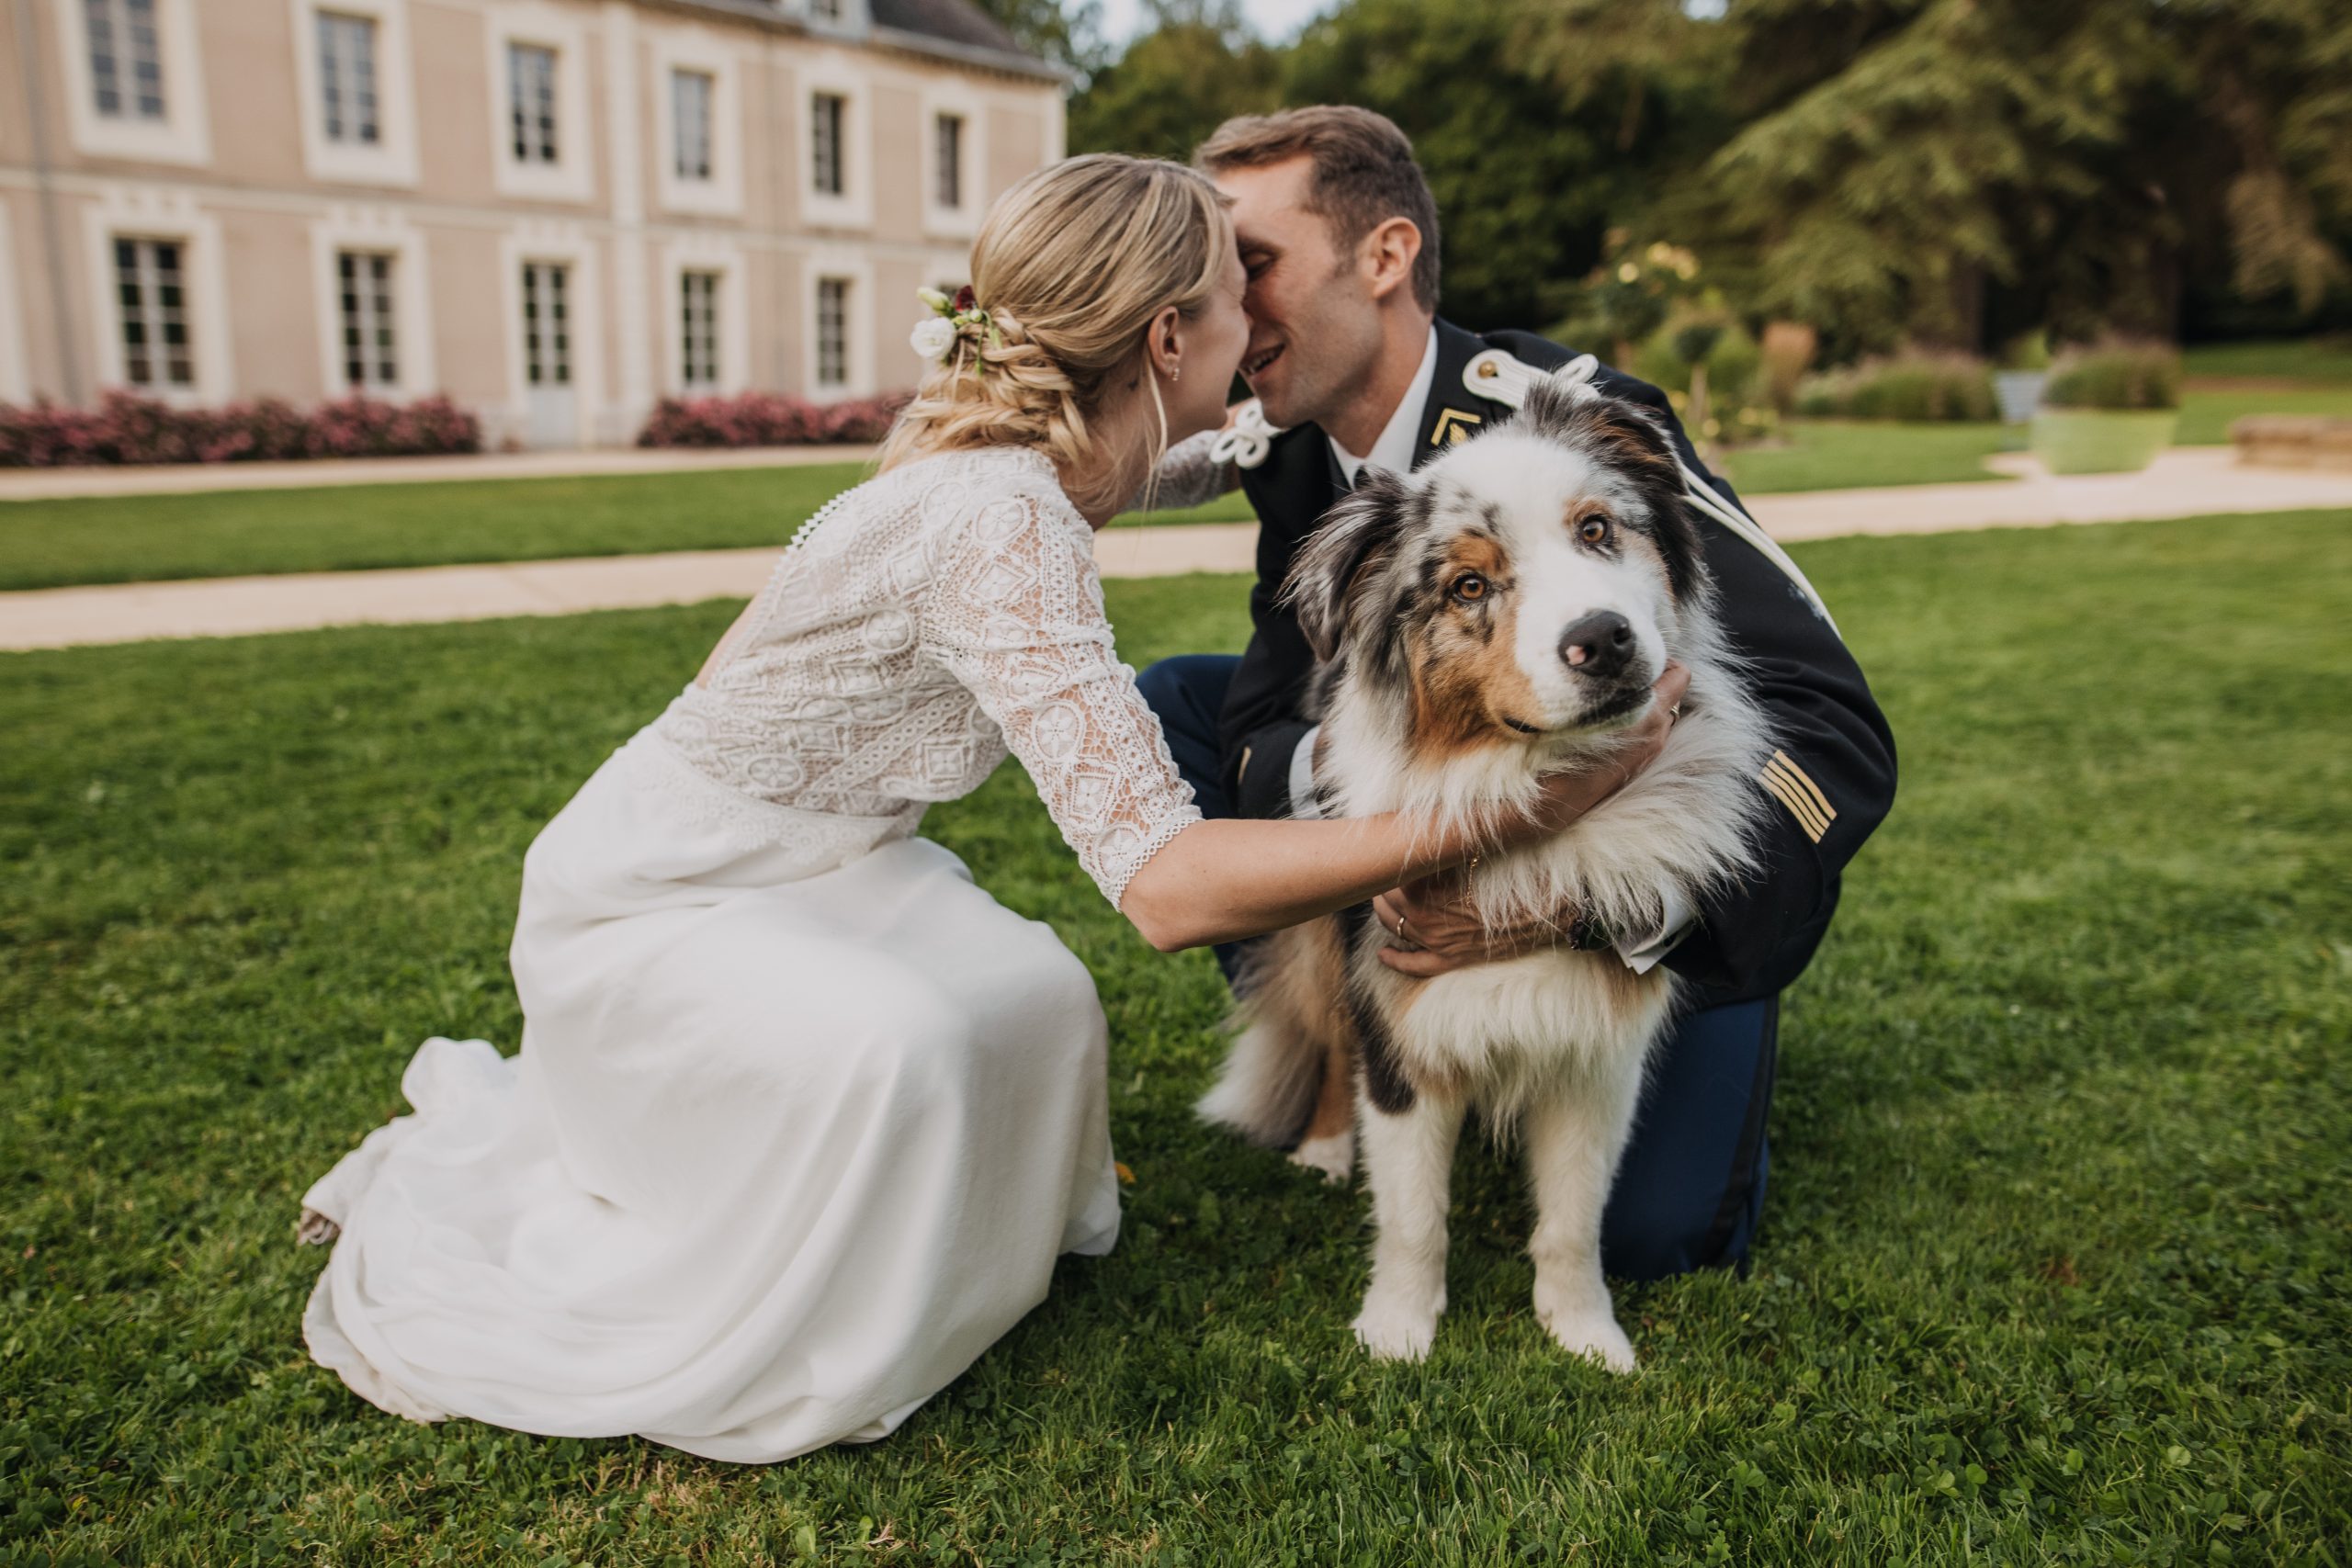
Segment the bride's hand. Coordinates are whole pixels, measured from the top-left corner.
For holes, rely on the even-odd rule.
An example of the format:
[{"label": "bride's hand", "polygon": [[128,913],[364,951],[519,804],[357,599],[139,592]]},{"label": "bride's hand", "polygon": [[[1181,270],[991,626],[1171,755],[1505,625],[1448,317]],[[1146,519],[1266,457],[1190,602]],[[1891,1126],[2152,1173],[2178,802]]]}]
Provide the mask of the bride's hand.
[{"label": "bride's hand", "polygon": [[1663,748],[1690,683],[1690,672],[1681,663],[1669,661],[1653,686],[1654,703],[1606,761],[1588,769],[1565,771],[1548,775],[1529,812],[1503,829],[1504,842],[1514,847],[1555,836],[1615,794],[1656,760]]}]

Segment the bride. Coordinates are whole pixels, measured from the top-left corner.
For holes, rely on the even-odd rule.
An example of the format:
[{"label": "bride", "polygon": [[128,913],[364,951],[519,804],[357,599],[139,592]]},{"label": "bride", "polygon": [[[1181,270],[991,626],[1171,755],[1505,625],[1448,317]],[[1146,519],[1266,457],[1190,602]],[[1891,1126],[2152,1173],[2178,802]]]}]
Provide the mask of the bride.
[{"label": "bride", "polygon": [[[811,518],[690,685],[598,768],[527,850],[510,962],[526,1021],[516,1056],[478,1040],[426,1040],[401,1077],[413,1112],[373,1131],[304,1195],[303,1239],[336,1243],[302,1321],[311,1355],[380,1407],[421,1422],[461,1416],[538,1435],[643,1437],[715,1460],[763,1462],[888,1434],[1044,1298],[1057,1254],[1108,1252],[1120,1222],[1106,1112],[1105,1021],[1089,972],[1047,927],[998,905],[951,852],[915,833],[927,803],[965,795],[1015,754],[1084,873],[1163,952],[1257,934],[1369,898],[1487,848],[1463,831],[1400,815],[1327,822],[1202,821],[1106,624],[1090,536],[1157,476],[1170,501],[1216,488],[1208,449],[1248,335],[1242,263],[1215,188],[1179,164],[1100,155],[1052,165],[1012,187],[991,210],[970,260],[976,300],[917,333],[940,358],[881,451],[880,470]],[[1509,840],[1556,830],[1632,773],[1633,761],[1611,776],[1562,777]]]}]

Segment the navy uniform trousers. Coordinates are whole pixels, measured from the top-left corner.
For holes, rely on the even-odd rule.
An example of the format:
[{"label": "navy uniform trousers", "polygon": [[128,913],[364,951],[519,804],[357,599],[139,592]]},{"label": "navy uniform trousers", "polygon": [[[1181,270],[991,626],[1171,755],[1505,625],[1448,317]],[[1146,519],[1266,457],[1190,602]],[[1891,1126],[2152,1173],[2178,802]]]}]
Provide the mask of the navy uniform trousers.
[{"label": "navy uniform trousers", "polygon": [[[1649,1280],[1707,1267],[1745,1265],[1764,1196],[1770,1158],[1765,1126],[1776,1059],[1778,996],[1698,1010],[1679,1021],[1655,1052],[1633,1134],[1611,1190],[1602,1225],[1605,1271],[1622,1278]],[[1141,672],[1138,687],[1160,720],[1174,761],[1206,818],[1234,815],[1219,779],[1217,721],[1238,658],[1205,654],[1164,659]],[[1228,944],[1217,953],[1230,979],[1235,950]]]}]

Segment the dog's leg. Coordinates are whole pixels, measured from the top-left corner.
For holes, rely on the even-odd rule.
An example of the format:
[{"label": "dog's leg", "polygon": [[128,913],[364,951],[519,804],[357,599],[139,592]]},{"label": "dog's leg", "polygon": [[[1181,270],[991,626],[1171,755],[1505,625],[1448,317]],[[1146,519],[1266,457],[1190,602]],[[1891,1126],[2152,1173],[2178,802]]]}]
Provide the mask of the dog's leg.
[{"label": "dog's leg", "polygon": [[1353,1172],[1355,1143],[1354,1047],[1351,1035],[1334,1029],[1327,1042],[1323,1075],[1316,1107],[1298,1147],[1288,1156],[1295,1164],[1321,1172],[1330,1184],[1344,1184]]},{"label": "dog's leg", "polygon": [[1451,1167],[1464,1109],[1461,1100],[1422,1091],[1402,1112],[1385,1112],[1363,1099],[1357,1111],[1366,1174],[1373,1196],[1375,1228],[1371,1282],[1353,1328],[1360,1341],[1375,1358],[1420,1360],[1430,1348],[1437,1321],[1446,1304],[1445,1277]]},{"label": "dog's leg", "polygon": [[1616,1321],[1600,1262],[1600,1226],[1611,1179],[1630,1131],[1641,1081],[1637,1062],[1633,1069],[1584,1077],[1551,1089],[1528,1111],[1524,1130],[1538,1221],[1529,1247],[1535,1271],[1533,1303],[1537,1318],[1563,1347],[1623,1373],[1636,1367],[1632,1344]]},{"label": "dog's leg", "polygon": [[1233,1128],[1261,1145],[1282,1147],[1293,1144],[1316,1117],[1330,1039],[1347,1037],[1348,1024],[1333,1000],[1342,987],[1335,926],[1326,919],[1276,932],[1265,939],[1244,977],[1243,997],[1231,1024],[1239,1029],[1212,1089],[1196,1101],[1195,1111],[1205,1121]]}]

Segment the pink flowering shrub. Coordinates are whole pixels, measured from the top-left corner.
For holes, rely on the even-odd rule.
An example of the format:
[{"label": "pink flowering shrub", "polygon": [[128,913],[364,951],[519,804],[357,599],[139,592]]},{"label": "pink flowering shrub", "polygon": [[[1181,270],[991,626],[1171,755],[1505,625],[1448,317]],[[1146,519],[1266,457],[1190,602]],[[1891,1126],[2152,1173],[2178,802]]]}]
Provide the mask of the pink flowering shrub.
[{"label": "pink flowering shrub", "polygon": [[642,447],[741,447],[827,443],[868,444],[881,440],[910,397],[903,392],[829,403],[814,403],[783,394],[755,391],[684,399],[665,398],[657,404],[636,441]]},{"label": "pink flowering shrub", "polygon": [[440,395],[401,405],[355,395],[305,411],[270,397],[209,409],[184,409],[128,391],[112,390],[89,411],[39,400],[28,408],[0,403],[0,468],[252,461],[471,453],[481,447],[481,425],[475,416]]}]

